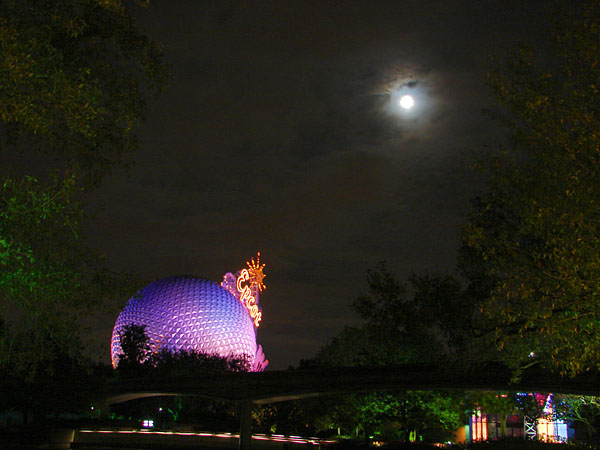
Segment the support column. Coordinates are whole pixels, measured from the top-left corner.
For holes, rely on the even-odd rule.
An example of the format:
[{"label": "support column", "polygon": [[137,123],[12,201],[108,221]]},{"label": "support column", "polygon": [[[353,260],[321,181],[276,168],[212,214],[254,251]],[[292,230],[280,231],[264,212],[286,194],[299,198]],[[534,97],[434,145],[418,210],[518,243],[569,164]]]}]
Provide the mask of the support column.
[{"label": "support column", "polygon": [[244,400],[239,403],[240,419],[240,426],[239,449],[242,450],[247,450],[251,449],[252,433],[252,402],[248,400]]}]

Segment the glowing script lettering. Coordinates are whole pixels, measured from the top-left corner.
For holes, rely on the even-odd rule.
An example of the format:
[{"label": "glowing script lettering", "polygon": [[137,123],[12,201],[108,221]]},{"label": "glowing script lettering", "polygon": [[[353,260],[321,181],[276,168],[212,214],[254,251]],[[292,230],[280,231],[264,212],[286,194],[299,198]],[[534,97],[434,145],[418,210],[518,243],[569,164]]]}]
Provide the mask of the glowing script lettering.
[{"label": "glowing script lettering", "polygon": [[240,273],[239,277],[237,278],[236,285],[237,288],[240,293],[245,293],[247,289],[249,292],[249,288],[248,286],[244,287],[242,287],[242,283],[245,281],[249,280],[249,273],[247,269],[243,269]]},{"label": "glowing script lettering", "polygon": [[259,323],[262,315],[259,313],[255,298],[252,294],[251,288],[246,282],[250,280],[250,275],[247,269],[243,269],[238,277],[236,281],[236,286],[238,290],[241,294],[239,299],[249,311],[250,315],[254,320],[255,326],[259,327]]},{"label": "glowing script lettering", "polygon": [[240,301],[254,320],[255,327],[258,327],[262,317],[262,312],[259,306],[259,293],[266,289],[263,281],[266,276],[263,271],[265,264],[260,264],[260,253],[258,253],[256,263],[253,257],[250,262],[247,262],[247,268],[238,271],[236,275],[229,273],[224,276],[221,285]]}]

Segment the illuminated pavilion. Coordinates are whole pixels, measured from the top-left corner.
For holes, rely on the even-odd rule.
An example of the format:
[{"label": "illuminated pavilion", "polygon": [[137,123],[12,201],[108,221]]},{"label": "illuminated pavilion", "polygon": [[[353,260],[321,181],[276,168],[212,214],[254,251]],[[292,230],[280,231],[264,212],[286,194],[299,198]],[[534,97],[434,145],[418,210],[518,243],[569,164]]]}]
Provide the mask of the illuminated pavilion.
[{"label": "illuminated pavilion", "polygon": [[227,273],[220,284],[202,278],[190,276],[177,276],[158,280],[149,284],[130,299],[116,320],[111,339],[111,358],[113,367],[116,367],[121,353],[120,336],[125,326],[133,324],[146,327],[146,331],[153,353],[164,349],[174,352],[183,350],[214,354],[224,357],[241,357],[249,361],[252,371],[263,371],[268,364],[261,347],[256,341],[256,333],[262,318],[262,312],[259,302],[259,293],[265,289],[263,280],[266,276],[263,271],[265,265],[260,263],[260,252],[256,261],[247,262],[247,267],[233,274]]}]

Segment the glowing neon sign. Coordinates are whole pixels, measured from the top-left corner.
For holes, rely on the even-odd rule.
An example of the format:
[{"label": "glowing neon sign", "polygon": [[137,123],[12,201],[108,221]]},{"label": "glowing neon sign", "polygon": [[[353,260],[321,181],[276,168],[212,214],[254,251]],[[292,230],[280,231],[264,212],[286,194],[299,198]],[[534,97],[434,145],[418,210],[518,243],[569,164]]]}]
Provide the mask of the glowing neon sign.
[{"label": "glowing neon sign", "polygon": [[259,326],[262,314],[258,309],[258,305],[256,303],[256,298],[252,294],[251,288],[248,284],[242,285],[244,283],[250,280],[250,275],[248,269],[243,269],[238,277],[236,282],[236,286],[241,295],[239,299],[245,305],[249,312],[251,317],[254,319],[255,326]]},{"label": "glowing neon sign", "polygon": [[266,276],[263,271],[265,264],[260,265],[260,253],[258,253],[256,263],[252,257],[251,261],[246,263],[248,267],[239,271],[234,277],[232,274],[226,274],[221,286],[225,288],[241,302],[254,320],[254,324],[257,328],[262,318],[262,312],[258,304],[259,293],[266,289],[263,281]]}]

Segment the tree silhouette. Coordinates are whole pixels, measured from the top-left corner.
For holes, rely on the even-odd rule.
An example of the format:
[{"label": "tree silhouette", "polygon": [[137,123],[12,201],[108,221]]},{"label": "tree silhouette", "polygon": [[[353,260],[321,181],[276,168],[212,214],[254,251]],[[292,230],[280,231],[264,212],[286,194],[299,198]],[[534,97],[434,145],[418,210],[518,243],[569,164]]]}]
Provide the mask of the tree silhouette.
[{"label": "tree silhouette", "polygon": [[463,248],[468,257],[463,263],[468,275],[478,275],[487,298],[481,306],[482,326],[490,331],[487,336],[489,348],[500,351],[503,359],[516,369],[536,363],[564,374],[575,375],[600,368],[600,303],[597,296],[600,291],[600,208],[600,154],[597,150],[600,146],[600,3],[595,0],[568,4],[554,33],[554,47],[550,58],[541,58],[530,50],[521,49],[501,68],[491,73],[490,82],[500,106],[497,115],[508,128],[510,143],[490,164],[491,179],[489,192],[479,198],[463,233]]}]

